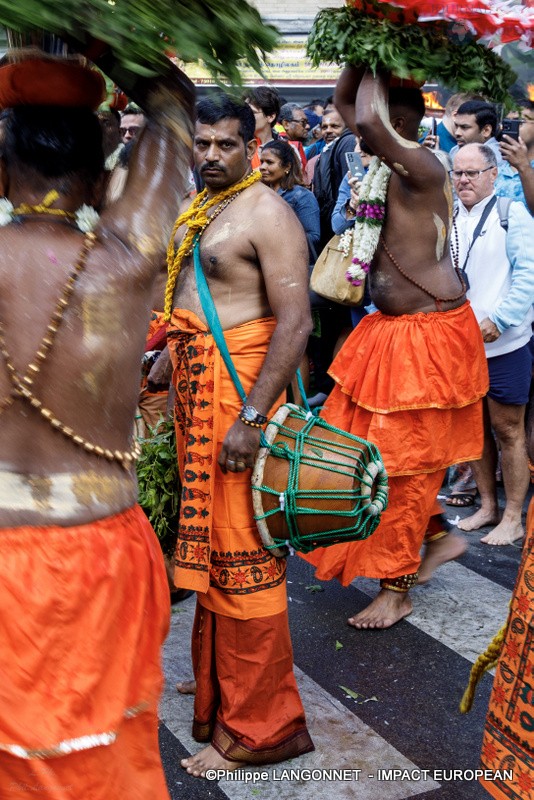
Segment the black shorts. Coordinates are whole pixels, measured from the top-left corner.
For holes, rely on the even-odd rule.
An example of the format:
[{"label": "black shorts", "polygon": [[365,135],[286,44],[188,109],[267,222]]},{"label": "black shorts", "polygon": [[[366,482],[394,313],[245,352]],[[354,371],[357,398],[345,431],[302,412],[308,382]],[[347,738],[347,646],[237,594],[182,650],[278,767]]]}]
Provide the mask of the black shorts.
[{"label": "black shorts", "polygon": [[532,354],[530,342],[522,347],[509,353],[488,358],[489,381],[490,385],[488,396],[499,403],[507,405],[524,405],[528,403],[532,369]]}]

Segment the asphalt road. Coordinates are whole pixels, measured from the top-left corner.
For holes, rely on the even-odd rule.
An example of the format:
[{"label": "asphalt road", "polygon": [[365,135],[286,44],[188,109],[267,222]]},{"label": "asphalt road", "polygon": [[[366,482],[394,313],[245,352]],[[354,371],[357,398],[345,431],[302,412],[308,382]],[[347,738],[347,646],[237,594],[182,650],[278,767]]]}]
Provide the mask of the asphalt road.
[{"label": "asphalt road", "polygon": [[[401,800],[415,796],[420,800],[483,800],[490,797],[469,774],[478,767],[483,727],[493,676],[487,674],[481,681],[473,710],[467,716],[459,713],[458,704],[468,679],[471,664],[504,622],[520,558],[521,543],[504,547],[490,547],[479,542],[481,532],[466,535],[469,547],[459,561],[442,566],[428,586],[413,589],[414,613],[388,631],[356,631],[346,624],[347,617],[362,609],[376,591],[377,582],[359,579],[347,589],[334,582],[321,583],[314,578],[312,567],[296,556],[288,560],[288,595],[296,672],[316,751],[289,763],[255,769],[264,774],[217,782],[191,778],[179,765],[180,758],[201,748],[191,739],[192,698],[179,695],[174,688],[175,681],[190,677],[189,638],[195,602],[194,597],[175,607],[164,657],[167,684],[161,706],[160,746],[172,799],[263,800],[350,800]],[[450,520],[467,512],[448,508]]]}]

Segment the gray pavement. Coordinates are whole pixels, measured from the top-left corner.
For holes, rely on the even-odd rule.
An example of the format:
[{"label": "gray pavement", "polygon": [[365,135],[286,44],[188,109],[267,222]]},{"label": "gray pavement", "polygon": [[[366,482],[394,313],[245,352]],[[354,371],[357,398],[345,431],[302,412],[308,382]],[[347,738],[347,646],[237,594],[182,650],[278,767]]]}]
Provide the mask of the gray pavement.
[{"label": "gray pavement", "polygon": [[[473,662],[505,620],[521,552],[521,543],[504,547],[490,547],[479,542],[482,532],[466,534],[468,549],[459,561],[442,566],[428,585],[413,590],[414,610],[411,616],[388,631],[356,631],[345,624],[347,617],[363,608],[377,589],[374,581],[358,579],[347,589],[334,582],[322,583],[315,579],[312,567],[295,555],[288,562],[288,594],[296,673],[316,751],[290,763],[257,768],[236,780],[209,781],[191,778],[179,765],[180,758],[201,748],[190,736],[193,697],[178,695],[174,683],[191,676],[189,641],[195,602],[193,597],[175,607],[164,655],[166,686],[161,705],[160,741],[171,798],[236,800],[314,800],[328,796],[329,800],[401,800],[415,796],[421,800],[483,800],[489,796],[469,774],[477,768],[484,720],[493,676],[483,677],[472,712],[462,716],[457,709]],[[469,510],[447,509],[449,519],[468,515]]]}]

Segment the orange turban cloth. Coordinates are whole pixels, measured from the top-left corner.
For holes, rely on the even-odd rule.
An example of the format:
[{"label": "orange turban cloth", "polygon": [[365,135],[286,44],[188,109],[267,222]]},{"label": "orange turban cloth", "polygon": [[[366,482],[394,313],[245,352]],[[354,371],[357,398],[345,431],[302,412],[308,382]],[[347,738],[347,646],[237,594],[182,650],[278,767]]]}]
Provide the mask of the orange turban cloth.
[{"label": "orange turban cloth", "polygon": [[35,57],[30,57],[0,67],[0,110],[23,105],[45,105],[67,107],[84,107],[95,110],[105,98],[106,92],[104,79],[98,71],[71,60],[65,60]]}]

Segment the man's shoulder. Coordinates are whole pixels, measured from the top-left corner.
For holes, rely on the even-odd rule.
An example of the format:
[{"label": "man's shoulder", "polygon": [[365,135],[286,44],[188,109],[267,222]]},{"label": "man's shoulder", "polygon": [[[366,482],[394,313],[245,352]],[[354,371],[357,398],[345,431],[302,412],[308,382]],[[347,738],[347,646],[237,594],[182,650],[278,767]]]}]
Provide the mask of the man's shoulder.
[{"label": "man's shoulder", "polygon": [[282,219],[288,216],[288,212],[291,213],[289,203],[275,191],[261,183],[256,183],[246,191],[243,199],[243,203],[246,208],[246,213],[250,220],[254,225],[256,231],[263,233],[273,233],[269,228],[265,229],[265,223],[269,221],[276,224]]}]

